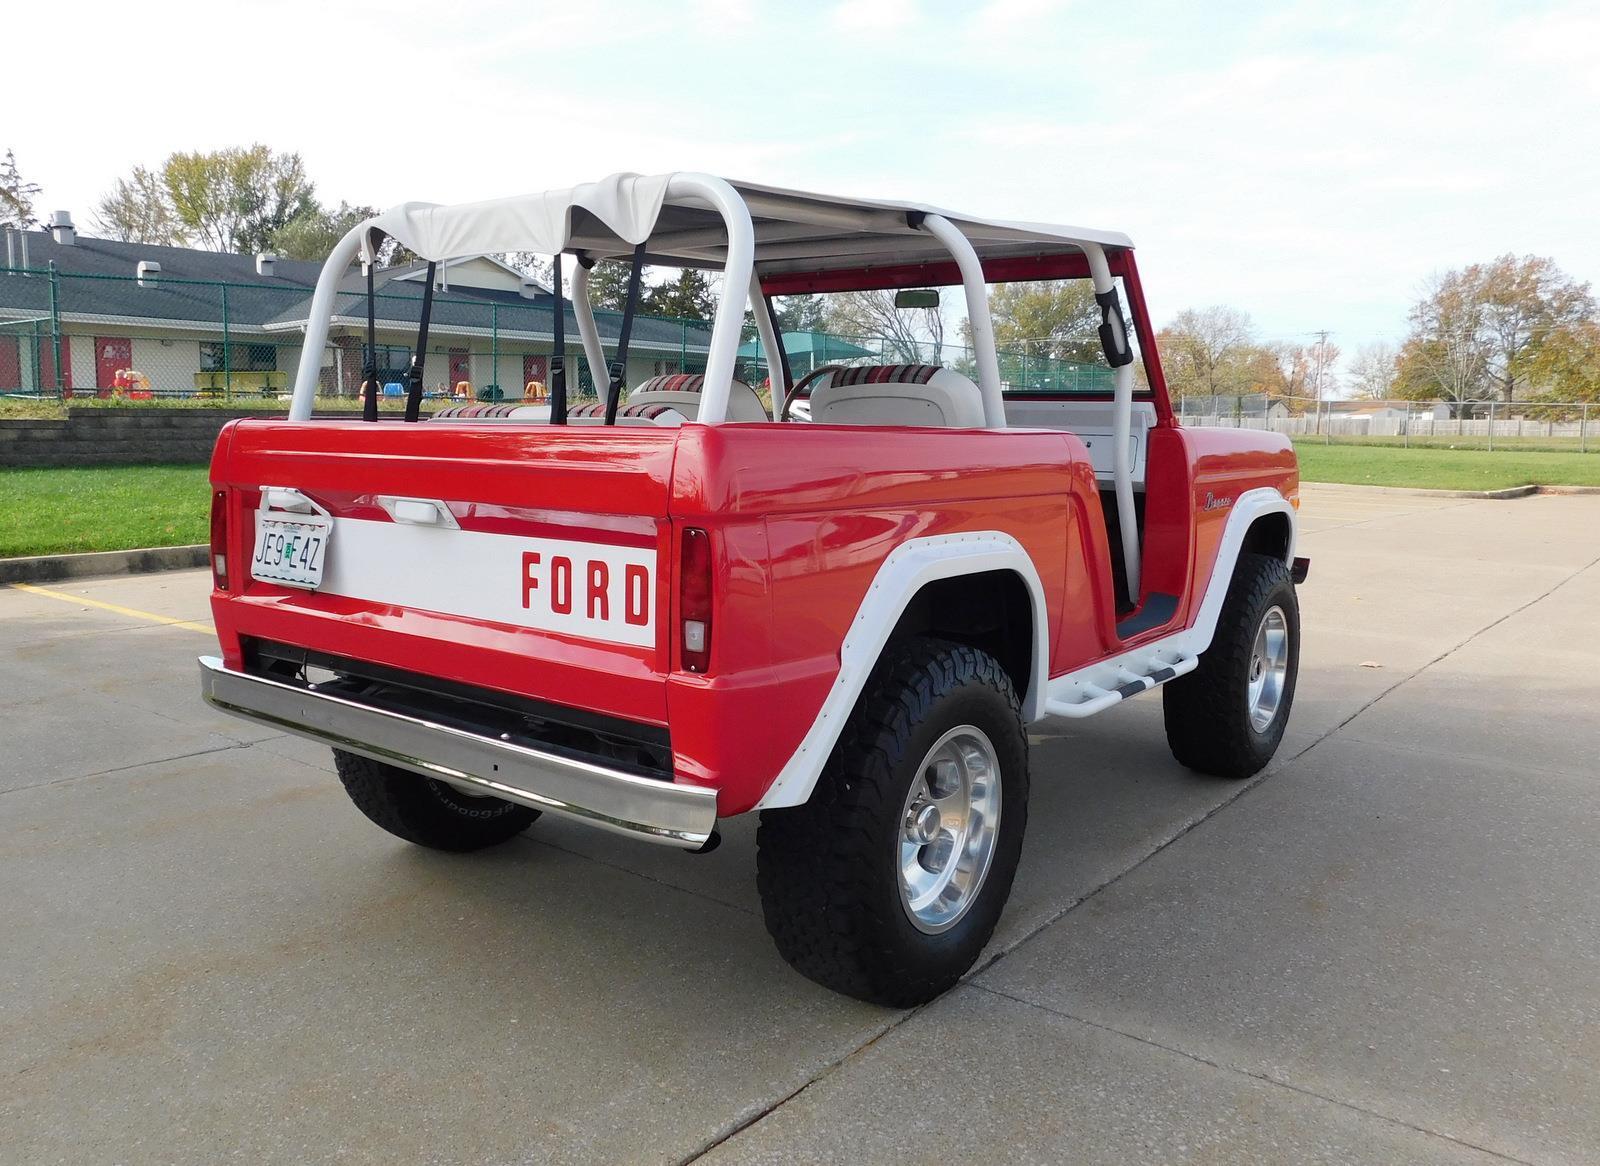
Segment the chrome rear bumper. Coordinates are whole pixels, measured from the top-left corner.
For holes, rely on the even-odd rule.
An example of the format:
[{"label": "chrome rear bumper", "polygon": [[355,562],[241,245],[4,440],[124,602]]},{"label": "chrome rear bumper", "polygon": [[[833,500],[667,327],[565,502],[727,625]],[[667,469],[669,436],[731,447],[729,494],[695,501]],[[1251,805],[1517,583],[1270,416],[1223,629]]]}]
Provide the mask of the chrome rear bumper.
[{"label": "chrome rear bumper", "polygon": [[227,669],[218,657],[199,658],[203,699],[217,709],[452,784],[470,793],[493,796],[540,810],[569,816],[598,827],[645,840],[690,849],[706,847],[714,831],[717,800],[712,790],[639,776],[530,747],[491,739],[413,716],[374,708],[336,696]]}]

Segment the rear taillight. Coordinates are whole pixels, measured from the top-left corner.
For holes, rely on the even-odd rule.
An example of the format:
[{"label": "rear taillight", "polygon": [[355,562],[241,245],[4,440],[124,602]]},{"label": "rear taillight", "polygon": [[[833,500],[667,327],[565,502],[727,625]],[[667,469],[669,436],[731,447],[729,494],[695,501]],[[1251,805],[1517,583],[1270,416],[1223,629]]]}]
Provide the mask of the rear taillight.
[{"label": "rear taillight", "polygon": [[227,532],[226,491],[215,491],[212,496],[210,522],[210,554],[215,589],[228,591]]},{"label": "rear taillight", "polygon": [[682,537],[680,563],[680,599],[681,657],[684,670],[703,674],[708,670],[712,628],[712,559],[710,539],[706,530],[686,527]]}]

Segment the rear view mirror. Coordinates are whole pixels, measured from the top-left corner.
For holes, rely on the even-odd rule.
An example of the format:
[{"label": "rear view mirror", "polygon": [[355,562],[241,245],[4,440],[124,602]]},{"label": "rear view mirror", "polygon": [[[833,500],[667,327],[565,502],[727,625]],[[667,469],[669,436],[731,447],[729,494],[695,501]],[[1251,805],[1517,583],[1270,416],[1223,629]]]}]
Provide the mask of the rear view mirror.
[{"label": "rear view mirror", "polygon": [[903,289],[896,293],[894,302],[896,309],[937,309],[940,305],[940,293],[935,289]]}]

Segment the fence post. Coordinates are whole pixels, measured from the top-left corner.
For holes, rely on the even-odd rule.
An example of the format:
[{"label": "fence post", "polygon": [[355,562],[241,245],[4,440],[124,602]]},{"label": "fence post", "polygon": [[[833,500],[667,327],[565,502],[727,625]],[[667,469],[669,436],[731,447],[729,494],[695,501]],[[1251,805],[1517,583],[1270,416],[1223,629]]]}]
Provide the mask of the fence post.
[{"label": "fence post", "polygon": [[1412,403],[1408,401],[1406,407],[1406,415],[1404,419],[1402,432],[1403,438],[1403,448],[1409,448],[1409,432],[1411,423]]},{"label": "fence post", "polygon": [[1580,422],[1580,452],[1587,453],[1587,442],[1586,444],[1587,433],[1588,403],[1583,403],[1581,407]]},{"label": "fence post", "polygon": [[491,376],[490,383],[498,385],[501,381],[499,362],[498,327],[498,304],[491,301]]},{"label": "fence post", "polygon": [[680,319],[680,350],[679,373],[687,372],[687,318]]},{"label": "fence post", "polygon": [[51,337],[56,397],[61,398],[64,385],[62,362],[59,297],[59,274],[54,260],[49,260],[50,286]]},{"label": "fence post", "polygon": [[221,311],[222,315],[224,390],[225,399],[231,400],[231,350],[229,316],[228,285],[224,283],[221,289]]},{"label": "fence post", "polygon": [[1489,452],[1493,452],[1494,447],[1493,442],[1495,418],[1495,403],[1492,399],[1489,401],[1488,420],[1488,440],[1487,447]]}]

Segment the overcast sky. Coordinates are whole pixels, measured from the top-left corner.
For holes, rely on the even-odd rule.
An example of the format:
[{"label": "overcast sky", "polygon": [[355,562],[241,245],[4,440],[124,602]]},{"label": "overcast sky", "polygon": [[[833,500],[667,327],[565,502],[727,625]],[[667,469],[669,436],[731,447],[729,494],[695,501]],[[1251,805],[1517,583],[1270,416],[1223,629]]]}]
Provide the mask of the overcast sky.
[{"label": "overcast sky", "polygon": [[620,170],[696,169],[829,192],[913,199],[980,214],[1125,230],[1137,243],[1147,294],[1159,322],[1184,307],[1226,302],[1248,311],[1263,339],[1302,340],[1324,328],[1345,348],[1403,334],[1405,310],[1428,272],[1512,252],[1549,255],[1574,275],[1600,283],[1596,190],[1600,176],[1600,3],[1189,3],[879,0],[808,4],[737,0],[639,3],[374,0],[264,3],[57,3],[33,11],[28,51],[8,52],[0,80],[0,148],[13,147],[26,176],[45,187],[39,210],[70,209],[87,228],[92,205],[119,173],[177,150],[260,143],[303,154],[321,198],[383,205],[408,199],[462,201],[568,185]]}]

